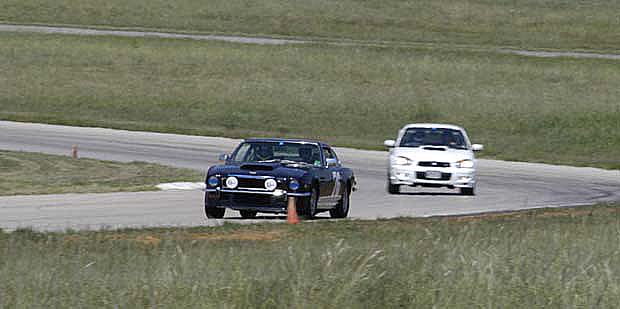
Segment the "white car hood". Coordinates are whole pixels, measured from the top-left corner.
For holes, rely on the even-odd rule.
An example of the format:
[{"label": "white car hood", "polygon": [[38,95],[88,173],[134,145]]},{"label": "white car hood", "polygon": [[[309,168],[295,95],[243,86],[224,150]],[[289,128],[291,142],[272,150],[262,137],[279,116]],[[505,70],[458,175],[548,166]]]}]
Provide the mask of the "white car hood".
[{"label": "white car hood", "polygon": [[437,150],[430,150],[424,149],[420,147],[415,148],[409,147],[397,147],[393,149],[391,155],[394,156],[400,156],[405,157],[416,162],[423,161],[449,162],[451,163],[467,159],[474,160],[474,153],[470,150],[455,149],[449,148],[445,151]]}]

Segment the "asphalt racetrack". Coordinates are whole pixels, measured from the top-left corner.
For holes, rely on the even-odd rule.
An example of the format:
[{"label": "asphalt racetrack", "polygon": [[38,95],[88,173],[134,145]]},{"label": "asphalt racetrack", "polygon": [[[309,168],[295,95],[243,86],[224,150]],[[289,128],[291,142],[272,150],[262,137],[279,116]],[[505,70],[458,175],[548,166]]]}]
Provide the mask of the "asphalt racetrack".
[{"label": "asphalt racetrack", "polygon": [[[561,207],[620,200],[620,171],[489,160],[479,160],[477,196],[460,196],[457,190],[428,188],[406,188],[401,195],[388,195],[385,188],[387,159],[387,152],[336,148],[338,155],[345,165],[354,169],[358,182],[358,191],[353,193],[350,218],[371,219],[404,216],[431,216],[473,214],[545,207]],[[227,221],[238,222],[282,222],[283,216],[265,215],[256,220],[242,220],[235,211],[227,210],[225,220],[206,220],[203,211],[203,192],[198,190],[181,191],[23,196],[0,197],[0,228],[10,230],[20,227],[30,227],[40,230],[90,229],[136,227],[217,225]],[[210,165],[217,164],[218,154],[231,152],[239,141],[234,139],[127,131],[98,128],[73,127],[0,121],[0,149],[70,155],[72,145],[77,145],[80,157],[122,161],[145,161],[206,171]],[[198,183],[204,179],[187,179]],[[318,216],[327,219],[327,212]]]},{"label": "asphalt racetrack", "polygon": [[[106,36],[152,38],[183,39],[209,41],[219,41],[233,43],[268,45],[301,44],[306,44],[317,43],[342,46],[370,46],[374,47],[387,46],[394,46],[409,47],[419,45],[414,42],[369,42],[341,39],[315,40],[317,39],[255,37],[224,35],[173,33],[147,31],[115,30],[110,30],[86,28],[45,26],[35,25],[22,25],[0,24],[0,32],[16,32],[73,35],[94,36]],[[532,57],[552,58],[561,57],[576,58],[620,60],[620,54],[610,54],[575,51],[545,51],[519,50],[504,48],[496,49],[497,52]]]}]

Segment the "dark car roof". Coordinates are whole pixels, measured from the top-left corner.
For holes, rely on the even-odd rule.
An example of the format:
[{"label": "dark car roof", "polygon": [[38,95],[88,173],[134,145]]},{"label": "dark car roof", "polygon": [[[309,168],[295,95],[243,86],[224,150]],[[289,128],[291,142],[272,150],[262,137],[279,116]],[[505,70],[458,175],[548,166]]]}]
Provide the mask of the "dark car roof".
[{"label": "dark car roof", "polygon": [[250,139],[246,139],[243,141],[250,142],[283,142],[304,143],[310,143],[328,146],[330,146],[327,144],[319,141],[307,139],[302,139],[282,138],[248,138]]}]

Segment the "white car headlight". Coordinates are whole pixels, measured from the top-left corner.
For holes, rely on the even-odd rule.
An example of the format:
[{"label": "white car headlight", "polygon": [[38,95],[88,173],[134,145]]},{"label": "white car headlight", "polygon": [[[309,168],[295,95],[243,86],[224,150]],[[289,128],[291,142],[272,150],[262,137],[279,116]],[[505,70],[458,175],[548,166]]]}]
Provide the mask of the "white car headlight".
[{"label": "white car headlight", "polygon": [[474,161],[467,159],[459,161],[458,161],[456,165],[459,168],[473,168],[474,166]]},{"label": "white car headlight", "polygon": [[399,156],[394,158],[393,159],[392,164],[395,165],[411,165],[413,161],[405,157]]},{"label": "white car headlight", "polygon": [[238,179],[235,177],[228,177],[226,180],[226,187],[230,189],[235,189],[238,185]]}]

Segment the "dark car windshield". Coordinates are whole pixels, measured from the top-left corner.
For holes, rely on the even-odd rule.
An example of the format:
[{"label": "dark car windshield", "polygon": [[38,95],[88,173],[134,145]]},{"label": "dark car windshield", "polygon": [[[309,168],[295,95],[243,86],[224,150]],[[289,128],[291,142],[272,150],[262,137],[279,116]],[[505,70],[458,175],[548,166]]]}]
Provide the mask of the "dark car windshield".
[{"label": "dark car windshield", "polygon": [[444,146],[457,149],[467,149],[467,145],[464,137],[461,131],[459,130],[443,128],[408,128],[402,137],[399,146],[402,147],[417,147],[426,145],[431,146]]},{"label": "dark car windshield", "polygon": [[230,160],[234,162],[273,162],[296,163],[305,163],[317,166],[321,166],[321,160],[319,145],[299,142],[275,141],[253,141],[242,143],[231,156]]}]

